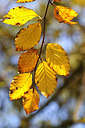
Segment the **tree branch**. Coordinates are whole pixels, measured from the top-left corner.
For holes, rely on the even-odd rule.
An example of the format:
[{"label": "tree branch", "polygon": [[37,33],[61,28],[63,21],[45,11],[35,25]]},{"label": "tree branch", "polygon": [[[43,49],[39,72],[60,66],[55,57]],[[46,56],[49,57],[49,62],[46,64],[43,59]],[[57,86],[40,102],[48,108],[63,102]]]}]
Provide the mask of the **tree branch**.
[{"label": "tree branch", "polygon": [[50,2],[50,0],[48,0],[47,6],[46,9],[45,14],[43,20],[44,18],[44,23],[43,36],[42,42],[39,55],[36,65],[34,71],[34,75],[33,82],[32,87],[33,85],[33,89],[34,91],[35,83],[35,75],[38,63],[41,56],[43,46],[45,38],[45,32],[46,20],[47,13]]}]

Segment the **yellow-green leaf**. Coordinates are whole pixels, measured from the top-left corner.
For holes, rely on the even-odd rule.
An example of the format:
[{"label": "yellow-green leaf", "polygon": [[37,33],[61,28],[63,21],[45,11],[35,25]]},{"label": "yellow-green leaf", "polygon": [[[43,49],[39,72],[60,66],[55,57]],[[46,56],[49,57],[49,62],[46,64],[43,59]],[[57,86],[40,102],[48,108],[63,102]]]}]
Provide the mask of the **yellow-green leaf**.
[{"label": "yellow-green leaf", "polygon": [[39,89],[44,96],[49,97],[53,92],[56,87],[57,83],[56,73],[51,69],[45,61],[41,62],[43,63],[40,63],[36,71],[35,80],[36,83]]},{"label": "yellow-green leaf", "polygon": [[21,73],[30,72],[28,71],[33,71],[36,65],[38,57],[39,57],[39,54],[37,52],[39,51],[35,49],[32,49],[28,51],[24,53],[23,52],[19,59],[18,64],[18,71]]},{"label": "yellow-green leaf", "polygon": [[29,91],[24,94],[23,98],[22,102],[23,100],[24,111],[25,109],[26,114],[33,112],[38,109],[39,109],[38,105],[39,107],[39,100],[40,100],[38,92],[34,89],[35,90],[31,89]]},{"label": "yellow-green leaf", "polygon": [[25,74],[19,74],[18,76],[14,77],[14,79],[11,83],[9,94],[10,98],[10,100],[12,100],[20,98],[24,95],[25,92],[29,90],[32,84],[32,74],[28,73],[23,73]]},{"label": "yellow-green leaf", "polygon": [[47,62],[50,66],[51,67],[52,67],[55,72],[60,75],[65,75],[66,77],[69,73],[70,67],[68,54],[66,52],[59,44],[54,43],[50,43],[47,45],[46,54],[46,58]]},{"label": "yellow-green leaf", "polygon": [[[26,8],[22,6],[18,6],[18,7],[13,8],[9,11],[7,15],[4,16],[5,19],[3,21],[4,23],[14,25],[19,25],[19,26],[24,24],[28,21],[34,18],[34,17],[38,17],[38,14],[37,14],[32,10],[28,8]],[[6,18],[7,18],[7,19],[6,20]]]},{"label": "yellow-green leaf", "polygon": [[34,0],[17,0],[16,4],[17,3],[21,3],[30,2],[36,1]]},{"label": "yellow-green leaf", "polygon": [[24,51],[29,49],[33,47],[38,44],[39,40],[40,40],[41,32],[41,24],[39,23],[35,23],[30,25],[26,28],[25,29],[21,29],[19,33],[18,32],[17,36],[15,40],[16,50],[19,51]]},{"label": "yellow-green leaf", "polygon": [[63,22],[66,23],[71,24],[69,25],[77,24],[77,22],[70,21],[75,17],[77,17],[78,14],[76,14],[78,13],[74,11],[74,10],[67,7],[60,6],[56,6],[54,9],[54,15],[57,20],[61,23]]}]

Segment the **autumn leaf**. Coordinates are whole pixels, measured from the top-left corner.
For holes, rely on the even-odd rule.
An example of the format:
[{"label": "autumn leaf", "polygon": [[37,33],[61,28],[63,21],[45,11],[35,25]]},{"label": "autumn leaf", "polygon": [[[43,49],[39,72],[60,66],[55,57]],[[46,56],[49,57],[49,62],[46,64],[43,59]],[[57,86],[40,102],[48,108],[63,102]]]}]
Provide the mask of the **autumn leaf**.
[{"label": "autumn leaf", "polygon": [[28,51],[24,53],[23,52],[19,59],[18,64],[18,71],[21,73],[30,72],[28,71],[33,71],[36,65],[38,57],[39,57],[39,54],[37,52],[39,51],[35,49],[32,49]]},{"label": "autumn leaf", "polygon": [[47,62],[50,66],[51,67],[52,67],[55,72],[60,75],[65,75],[66,77],[69,73],[70,67],[68,54],[66,52],[59,44],[54,43],[50,43],[47,45],[46,54],[46,58]]},{"label": "autumn leaf", "polygon": [[32,74],[28,73],[23,73],[25,74],[19,74],[18,76],[14,77],[14,80],[12,80],[9,93],[10,99],[11,100],[17,99],[22,97],[23,96],[25,92],[29,90],[32,84]]},{"label": "autumn leaf", "polygon": [[38,105],[39,107],[39,100],[40,100],[38,92],[34,89],[34,92],[33,89],[30,89],[29,91],[24,94],[23,98],[22,102],[23,100],[24,111],[25,109],[26,114],[33,112],[38,109],[39,109]]},{"label": "autumn leaf", "polygon": [[51,69],[45,61],[41,62],[43,63],[40,63],[36,71],[35,77],[35,81],[39,89],[44,96],[49,97],[53,92],[56,87],[57,83],[56,73]]},{"label": "autumn leaf", "polygon": [[4,19],[3,22],[7,24],[15,25],[19,25],[20,26],[24,24],[28,21],[34,18],[34,17],[38,17],[38,14],[37,14],[32,10],[28,8],[26,8],[22,6],[17,6],[19,7],[12,8],[8,13],[8,15],[5,15],[4,18],[8,18],[9,19]]},{"label": "autumn leaf", "polygon": [[17,0],[16,4],[17,3],[21,3],[30,2],[36,1],[34,0]]},{"label": "autumn leaf", "polygon": [[17,35],[15,40],[16,50],[19,51],[24,51],[29,49],[33,47],[38,44],[39,40],[40,40],[41,32],[41,24],[39,23],[35,23],[30,25],[26,28],[25,29],[21,29],[19,33]]},{"label": "autumn leaf", "polygon": [[56,6],[54,9],[54,15],[57,20],[61,23],[63,22],[66,23],[71,24],[69,25],[77,24],[77,22],[70,21],[75,17],[77,17],[78,14],[72,9],[70,9],[67,7],[60,6]]}]

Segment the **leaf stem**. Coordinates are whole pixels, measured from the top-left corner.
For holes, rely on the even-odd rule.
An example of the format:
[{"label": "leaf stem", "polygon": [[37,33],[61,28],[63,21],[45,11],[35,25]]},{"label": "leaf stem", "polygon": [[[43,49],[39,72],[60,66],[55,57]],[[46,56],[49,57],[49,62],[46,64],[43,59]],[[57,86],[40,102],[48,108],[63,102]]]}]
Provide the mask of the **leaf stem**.
[{"label": "leaf stem", "polygon": [[35,68],[34,71],[34,73],[33,83],[32,86],[34,90],[35,84],[35,75],[38,63],[41,56],[43,46],[45,38],[45,32],[46,22],[46,18],[48,9],[50,2],[50,0],[48,0],[47,6],[46,9],[45,14],[43,18],[44,19],[44,23],[43,36],[42,42],[39,55]]}]

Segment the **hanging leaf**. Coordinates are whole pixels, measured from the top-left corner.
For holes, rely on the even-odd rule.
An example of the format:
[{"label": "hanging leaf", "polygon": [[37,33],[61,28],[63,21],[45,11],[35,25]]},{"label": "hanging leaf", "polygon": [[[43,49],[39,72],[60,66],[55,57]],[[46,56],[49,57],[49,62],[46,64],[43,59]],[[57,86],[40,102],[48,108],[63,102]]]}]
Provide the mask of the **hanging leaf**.
[{"label": "hanging leaf", "polygon": [[61,23],[63,22],[66,23],[71,24],[69,25],[77,24],[77,22],[70,21],[75,17],[77,17],[78,14],[72,9],[70,9],[67,7],[60,6],[56,6],[54,9],[54,15],[57,20]]},{"label": "hanging leaf", "polygon": [[8,18],[9,19],[4,19],[3,22],[7,24],[15,25],[19,25],[20,26],[24,24],[28,21],[34,18],[34,17],[38,17],[38,14],[37,14],[32,10],[28,8],[28,9],[22,6],[17,6],[19,7],[12,8],[8,13],[8,15],[5,15],[4,18]]},{"label": "hanging leaf", "polygon": [[22,51],[27,50],[33,47],[38,44],[39,40],[40,40],[41,32],[41,24],[39,23],[35,23],[30,25],[26,28],[25,29],[21,29],[19,33],[18,32],[17,36],[15,40],[16,50],[18,51]]},{"label": "hanging leaf", "polygon": [[23,104],[26,114],[33,112],[38,109],[39,109],[38,105],[39,107],[39,100],[40,100],[38,92],[34,89],[34,92],[33,89],[30,89],[29,91],[24,94],[23,98],[22,102],[23,100]]},{"label": "hanging leaf", "polygon": [[28,73],[23,73],[25,74],[19,74],[18,76],[14,77],[14,79],[11,83],[9,94],[10,98],[10,100],[12,100],[20,98],[24,95],[25,92],[29,90],[32,84],[32,74]]},{"label": "hanging leaf", "polygon": [[46,54],[46,58],[47,62],[50,66],[51,67],[52,67],[55,72],[60,75],[65,75],[66,77],[69,73],[70,67],[68,54],[66,52],[59,44],[54,43],[50,43],[47,45]]},{"label": "hanging leaf", "polygon": [[17,3],[21,3],[30,2],[36,1],[34,0],[17,0],[16,4]]},{"label": "hanging leaf", "polygon": [[39,64],[38,68],[37,68],[35,77],[35,81],[39,89],[44,96],[49,97],[53,92],[56,87],[57,83],[56,74],[48,65],[44,60],[41,64]]},{"label": "hanging leaf", "polygon": [[37,52],[39,51],[35,49],[32,49],[28,51],[24,53],[23,52],[19,59],[18,64],[18,71],[21,73],[30,72],[28,71],[33,71],[36,65],[38,57],[39,57],[39,54]]}]

